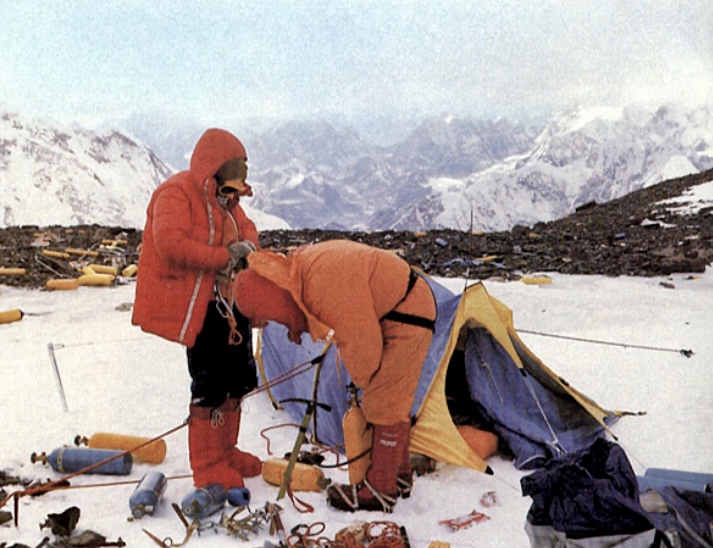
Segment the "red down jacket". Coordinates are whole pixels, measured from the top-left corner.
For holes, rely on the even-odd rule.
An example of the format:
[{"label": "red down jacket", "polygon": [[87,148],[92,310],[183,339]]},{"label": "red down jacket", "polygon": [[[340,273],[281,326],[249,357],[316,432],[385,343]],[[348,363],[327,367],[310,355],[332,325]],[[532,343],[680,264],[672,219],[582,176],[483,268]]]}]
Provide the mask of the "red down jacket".
[{"label": "red down jacket", "polygon": [[216,273],[229,265],[229,253],[223,239],[223,227],[233,225],[230,216],[234,219],[238,240],[250,240],[258,247],[258,235],[255,225],[246,215],[236,199],[230,202],[227,210],[220,206],[216,198],[216,183],[214,175],[222,164],[233,158],[246,158],[245,150],[241,142],[229,132],[219,129],[209,129],[199,138],[192,155],[189,169],[171,177],[156,189],[149,204],[138,268],[138,275],[132,323],[141,327],[145,331],[192,347],[204,321],[208,305],[213,298],[213,287]]}]

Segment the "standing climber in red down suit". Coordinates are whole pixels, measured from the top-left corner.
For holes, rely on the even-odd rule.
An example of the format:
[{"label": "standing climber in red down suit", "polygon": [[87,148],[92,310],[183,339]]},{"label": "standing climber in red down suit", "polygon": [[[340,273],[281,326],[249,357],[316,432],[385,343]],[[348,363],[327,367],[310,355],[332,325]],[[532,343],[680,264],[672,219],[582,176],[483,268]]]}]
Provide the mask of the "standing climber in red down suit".
[{"label": "standing climber in red down suit", "polygon": [[231,281],[236,270],[244,266],[246,256],[259,248],[257,230],[240,205],[240,196],[252,196],[252,191],[247,182],[247,155],[241,142],[228,131],[209,128],[198,140],[191,157],[189,169],[172,176],[155,190],[148,207],[139,262],[137,286],[132,322],[143,330],[185,345],[191,382],[191,401],[189,407],[189,454],[195,487],[202,487],[210,483],[222,484],[226,489],[244,486],[243,478],[260,475],[262,464],[258,457],[236,448],[241,418],[240,404],[242,397],[257,386],[256,369],[252,351],[250,322],[234,306]]}]

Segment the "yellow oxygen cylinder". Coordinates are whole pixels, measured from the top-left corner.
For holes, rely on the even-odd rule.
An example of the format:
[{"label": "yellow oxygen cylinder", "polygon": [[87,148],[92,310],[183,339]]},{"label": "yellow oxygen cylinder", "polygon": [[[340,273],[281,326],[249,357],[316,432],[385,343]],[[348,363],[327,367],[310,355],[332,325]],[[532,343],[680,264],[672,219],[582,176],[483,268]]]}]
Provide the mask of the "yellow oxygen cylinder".
[{"label": "yellow oxygen cylinder", "polygon": [[65,248],[65,253],[72,255],[96,257],[99,256],[99,252],[97,251],[83,249],[73,248]]},{"label": "yellow oxygen cylinder", "polygon": [[118,270],[116,266],[92,264],[87,266],[95,273],[100,274],[109,274],[115,276],[118,274]]},{"label": "yellow oxygen cylinder", "polygon": [[21,320],[24,314],[21,310],[17,309],[0,312],[0,324],[5,324],[15,322]]},{"label": "yellow oxygen cylinder", "polygon": [[111,285],[114,281],[115,277],[110,274],[91,273],[87,273],[79,276],[78,281],[79,285],[86,286],[107,286]]},{"label": "yellow oxygen cylinder", "polygon": [[78,288],[79,284],[78,280],[75,278],[70,279],[51,279],[46,281],[45,285],[46,289],[53,290],[73,290]]},{"label": "yellow oxygen cylinder", "polygon": [[364,480],[371,461],[369,450],[372,444],[372,431],[369,427],[362,409],[359,405],[356,391],[356,387],[350,386],[350,407],[345,413],[342,421],[346,454],[347,460],[356,459],[348,464],[349,478],[350,484],[355,485]]},{"label": "yellow oxygen cylinder", "polygon": [[42,255],[46,256],[47,257],[58,259],[68,259],[70,258],[70,254],[65,252],[49,250],[42,250]]},{"label": "yellow oxygen cylinder", "polygon": [[26,270],[27,269],[23,268],[1,267],[0,268],[0,275],[24,275],[26,274]]},{"label": "yellow oxygen cylinder", "polygon": [[[290,478],[290,488],[294,491],[309,491],[318,492],[324,489],[327,485],[327,481],[321,469],[313,465],[296,462],[292,470]],[[270,458],[263,462],[261,474],[264,480],[271,485],[281,486],[284,474],[288,464],[288,460],[284,458]]]},{"label": "yellow oxygen cylinder", "polygon": [[135,264],[130,264],[123,269],[121,273],[122,277],[132,277],[136,275],[138,270],[138,266]]},{"label": "yellow oxygen cylinder", "polygon": [[91,448],[102,449],[110,449],[126,451],[131,451],[132,456],[141,462],[152,464],[160,464],[165,458],[167,449],[166,442],[162,439],[156,440],[136,450],[133,449],[150,441],[150,438],[106,432],[97,432],[88,438],[83,436],[76,436],[74,441],[76,446],[85,445]]},{"label": "yellow oxygen cylinder", "polygon": [[552,283],[552,279],[546,276],[533,276],[531,277],[524,277],[519,280],[526,285],[547,285]]}]

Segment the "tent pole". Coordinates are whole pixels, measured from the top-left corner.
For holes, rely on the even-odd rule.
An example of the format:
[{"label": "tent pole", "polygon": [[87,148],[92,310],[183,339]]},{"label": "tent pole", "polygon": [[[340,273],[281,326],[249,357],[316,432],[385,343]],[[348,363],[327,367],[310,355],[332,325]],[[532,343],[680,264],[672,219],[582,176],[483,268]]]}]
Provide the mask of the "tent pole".
[{"label": "tent pole", "polygon": [[64,413],[69,411],[64,389],[63,386],[54,350],[56,348],[61,348],[62,344],[55,347],[51,341],[48,345],[48,349],[55,376],[63,407]]},{"label": "tent pole", "polygon": [[535,402],[543,418],[552,437],[553,446],[557,448],[562,454],[566,453],[559,440],[538,398],[531,381],[530,377],[524,369],[521,369],[522,374],[529,391]]}]

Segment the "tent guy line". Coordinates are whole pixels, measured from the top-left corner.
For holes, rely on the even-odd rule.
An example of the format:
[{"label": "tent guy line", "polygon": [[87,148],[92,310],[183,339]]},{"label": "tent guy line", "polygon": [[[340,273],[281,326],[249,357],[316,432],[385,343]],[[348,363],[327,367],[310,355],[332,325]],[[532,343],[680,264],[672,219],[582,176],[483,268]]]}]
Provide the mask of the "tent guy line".
[{"label": "tent guy line", "polygon": [[613,346],[617,346],[625,348],[630,348],[644,350],[678,353],[688,358],[689,358],[695,353],[690,349],[679,349],[641,345],[600,340],[577,337],[557,334],[552,334],[518,328],[518,332],[528,334],[574,341]]}]

